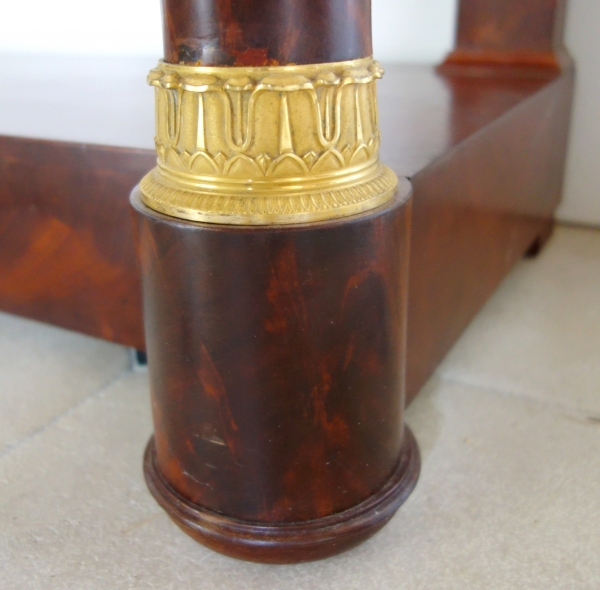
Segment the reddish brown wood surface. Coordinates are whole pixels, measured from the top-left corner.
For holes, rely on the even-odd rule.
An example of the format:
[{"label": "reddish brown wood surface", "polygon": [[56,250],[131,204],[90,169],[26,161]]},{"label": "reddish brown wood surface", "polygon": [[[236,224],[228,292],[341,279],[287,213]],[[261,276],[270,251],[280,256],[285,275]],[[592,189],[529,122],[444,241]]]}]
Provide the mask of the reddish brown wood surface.
[{"label": "reddish brown wood surface", "polygon": [[[325,557],[355,545],[382,527],[415,486],[419,453],[407,429],[402,435],[403,377],[406,362],[408,399],[413,397],[514,263],[546,240],[561,190],[574,74],[561,44],[564,6],[562,0],[524,0],[518,4],[491,0],[461,0],[457,47],[438,76],[422,68],[392,68],[381,91],[382,156],[399,174],[411,178],[414,189],[413,234],[409,261],[406,208],[398,200],[379,210],[340,221],[287,228],[230,228],[188,223],[157,215],[135,202],[143,278],[155,430],[145,458],[145,474],[152,493],[185,532],[209,546],[234,556],[270,562],[289,562]],[[0,138],[0,306],[8,310],[142,348],[138,273],[126,210],[129,188],[153,162],[150,152]],[[167,61],[212,65],[258,65],[336,61],[371,55],[369,1],[329,0],[286,2],[164,0]]]},{"label": "reddish brown wood surface", "polygon": [[4,137],[0,141],[0,309],[139,348],[144,348],[139,277],[129,217],[126,187],[138,180],[156,158],[150,152]]},{"label": "reddish brown wood surface", "polygon": [[360,503],[384,484],[396,465],[402,445],[403,375],[409,234],[408,207],[399,205],[341,222],[254,229],[187,223],[153,213],[135,201],[142,268],[148,357],[152,384],[158,466],[173,487],[194,503],[235,518],[260,522],[294,522],[323,517]]},{"label": "reddish brown wood surface", "polygon": [[410,430],[406,426],[401,456],[394,472],[383,487],[367,500],[344,511],[322,518],[309,521],[268,525],[235,520],[191,503],[173,489],[156,466],[156,456],[154,439],[149,440],[144,459],[144,472],[149,489],[159,503],[184,532],[210,548],[236,558],[269,563],[294,563],[319,559],[334,555],[358,545],[377,532],[387,523],[413,490],[420,468],[420,459],[417,444]]},{"label": "reddish brown wood surface", "polygon": [[[539,238],[546,239],[553,214],[561,196],[573,84],[572,72],[557,79],[511,110],[510,115],[485,128],[484,132],[469,137],[443,158],[433,163],[413,177],[414,198],[409,300],[408,397],[414,397],[479,309],[491,295],[511,268]],[[486,85],[512,87],[510,79],[482,82],[468,77],[451,77],[446,80],[456,97],[468,95],[474,106],[478,103],[477,93]],[[462,138],[472,122],[454,116],[452,133]]]},{"label": "reddish brown wood surface", "polygon": [[516,2],[508,2],[504,0],[460,0],[456,47],[449,57],[448,62],[463,64],[467,63],[500,64],[515,66],[541,66],[559,68],[563,46],[562,40],[566,5],[565,0],[520,0]]},{"label": "reddish brown wood surface", "polygon": [[[412,259],[410,273],[408,373],[408,399],[412,398],[510,268],[545,227],[561,192],[573,78],[569,70],[551,80],[503,77],[442,76],[425,67],[389,66],[380,87],[383,160],[401,176],[411,177],[414,187]],[[143,344],[139,280],[127,202],[131,187],[156,160],[150,151],[117,149],[0,137],[0,309],[140,348]],[[51,228],[61,228],[47,243],[37,241]]]},{"label": "reddish brown wood surface", "polygon": [[[376,496],[396,472],[403,450],[404,366],[410,227],[409,184],[404,180],[395,198],[380,209],[341,220],[296,226],[236,227],[185,222],[157,214],[143,206],[137,193],[133,198],[143,279],[144,310],[154,418],[156,468],[171,488],[194,506],[247,523],[275,525],[313,521],[347,511]],[[416,482],[415,454],[404,466],[394,493],[396,498],[405,498]],[[281,561],[276,545],[271,555],[257,537],[255,560]],[[306,539],[307,556],[298,548],[300,560],[326,556]],[[374,506],[369,517],[378,525],[385,513]],[[344,546],[336,534],[330,533],[336,542],[335,553]]]},{"label": "reddish brown wood surface", "polygon": [[163,0],[165,58],[167,62],[203,65],[252,66],[321,63],[356,59],[372,55],[371,24],[371,0],[297,0],[293,2],[273,0]]}]

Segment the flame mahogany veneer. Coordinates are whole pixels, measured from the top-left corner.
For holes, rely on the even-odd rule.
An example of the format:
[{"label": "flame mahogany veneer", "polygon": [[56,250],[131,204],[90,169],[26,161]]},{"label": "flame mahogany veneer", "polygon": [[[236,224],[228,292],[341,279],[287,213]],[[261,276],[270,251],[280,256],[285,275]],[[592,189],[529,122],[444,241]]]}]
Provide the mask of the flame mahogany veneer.
[{"label": "flame mahogany veneer", "polygon": [[165,60],[169,62],[209,66],[255,66],[321,63],[352,60],[372,55],[371,24],[371,0],[297,0],[291,1],[269,0],[163,0]]},{"label": "flame mahogany veneer", "polygon": [[508,2],[500,0],[486,0],[466,1],[460,2],[456,49],[447,57],[446,64],[469,65],[502,65],[514,68],[544,67],[558,69],[569,60],[563,45],[563,34],[566,6],[566,0],[520,0],[516,2]]},{"label": "flame mahogany veneer", "polygon": [[236,227],[187,222],[160,215],[144,206],[136,192],[132,199],[142,265],[145,319],[155,435],[147,451],[145,474],[154,496],[184,530],[199,541],[232,556],[260,561],[284,563],[325,557],[356,545],[383,526],[414,488],[419,472],[419,454],[411,433],[403,427],[405,334],[410,216],[410,186],[404,181],[394,199],[380,208],[351,218],[293,226]]},{"label": "flame mahogany veneer", "polygon": [[[406,365],[408,399],[412,398],[518,258],[540,247],[548,236],[561,191],[574,74],[561,43],[564,4],[558,0],[528,0],[517,5],[499,0],[462,0],[457,47],[437,74],[423,67],[391,67],[381,87],[382,160],[411,181],[414,195],[411,238],[407,182],[390,203],[360,216],[293,227],[219,227],[167,218],[148,209],[133,194],[134,216],[143,271],[140,279],[127,209],[127,192],[155,162],[151,152],[0,137],[0,308],[140,348],[144,346],[139,282],[144,282],[146,323],[156,435],[146,451],[145,472],[153,493],[184,531],[211,547],[237,557],[275,563],[322,558],[358,544],[384,525],[416,484],[419,462],[415,439],[402,427],[403,371]],[[273,65],[337,61],[367,56],[371,50],[368,0],[300,0],[296,2],[164,1],[166,61],[208,65]]]},{"label": "flame mahogany veneer", "polygon": [[[275,162],[294,162],[294,171],[257,177],[247,170],[247,184],[255,181],[255,197],[228,194],[227,201],[254,199],[253,212],[242,216],[247,225],[230,225],[232,216],[223,215],[220,224],[192,220],[180,204],[161,209],[173,218],[151,209],[164,206],[175,187],[185,192],[188,178],[171,177],[161,185],[155,171],[132,194],[133,216],[142,271],[146,348],[148,353],[154,432],[147,449],[143,468],[151,493],[186,534],[229,556],[278,564],[320,559],[347,550],[381,529],[416,486],[421,463],[417,443],[404,423],[408,278],[412,187],[404,178],[394,190],[395,177],[384,194],[359,163],[344,159],[342,168],[297,171],[308,141],[285,113],[304,113],[303,127],[322,132],[323,122],[312,107],[306,112],[288,94],[298,83],[289,70],[271,99],[281,102],[279,115],[272,122],[273,102],[248,99],[248,120],[256,121],[244,157],[263,149]],[[164,1],[166,60],[180,65],[252,66],[243,72],[248,81],[260,67],[345,62],[371,57],[370,0],[296,0],[292,2],[231,0]],[[339,217],[339,210],[327,211],[323,222],[294,216],[257,226],[271,206],[260,208],[261,190],[272,200],[317,203],[324,193],[371,191],[371,199],[385,194],[385,203],[361,213]],[[365,98],[374,96],[354,81],[350,100],[345,85],[336,90],[335,127],[345,138],[330,145],[325,139],[310,145],[323,158],[369,142],[368,127],[378,115],[365,117]],[[198,130],[182,107],[176,115],[195,131],[195,148],[205,158],[228,117],[217,103],[204,99]],[[343,80],[361,79],[371,70],[344,65]],[[261,143],[260,124],[281,138],[277,147]],[[277,183],[286,179],[303,197],[295,197],[293,191],[275,199]],[[168,122],[173,104],[164,100],[157,101],[159,129],[162,116]],[[221,117],[219,131],[205,129],[205,117]],[[227,174],[215,177],[214,183],[235,191]],[[378,146],[365,163],[378,164]],[[157,132],[163,146],[174,136]],[[148,200],[149,191],[162,191],[158,200]],[[334,77],[332,66],[320,75]],[[191,73],[179,67],[180,77]]]},{"label": "flame mahogany veneer", "polygon": [[[491,77],[489,73],[473,76],[437,74],[427,66],[388,66],[379,88],[381,126],[384,130],[381,157],[399,176],[409,177],[413,186],[413,215],[409,277],[407,369],[407,402],[414,397],[465,328],[513,266],[539,237],[546,235],[561,194],[573,85],[573,69],[568,69],[549,78]],[[130,189],[156,162],[153,150],[127,149],[3,136],[0,141],[0,309],[144,350],[141,285],[127,200]]]}]

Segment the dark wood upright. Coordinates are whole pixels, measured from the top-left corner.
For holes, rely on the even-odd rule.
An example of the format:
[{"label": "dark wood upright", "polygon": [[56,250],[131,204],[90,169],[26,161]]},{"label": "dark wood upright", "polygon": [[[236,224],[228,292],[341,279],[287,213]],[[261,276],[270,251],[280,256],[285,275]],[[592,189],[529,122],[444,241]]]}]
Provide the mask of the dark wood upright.
[{"label": "dark wood upright", "polygon": [[[546,234],[561,194],[574,79],[572,68],[510,66],[510,52],[492,67],[461,61],[435,72],[427,66],[391,65],[379,87],[383,159],[398,175],[410,177],[414,187],[408,332],[407,401],[411,400],[515,262]],[[138,348],[145,347],[139,290],[141,279],[135,256],[132,227],[124,212],[130,187],[156,162],[156,154],[148,150],[0,136],[0,309]],[[502,31],[508,15],[520,15],[512,27],[524,33],[546,30],[545,47],[561,47],[563,5],[555,4],[549,19],[543,10],[522,12],[522,2],[488,2],[461,0],[458,25],[463,45],[468,41],[475,13],[485,29]],[[76,122],[91,113],[80,103],[63,105]],[[142,88],[138,94],[130,94],[132,105],[149,98]],[[43,117],[39,108],[31,116]]]},{"label": "dark wood upright", "polygon": [[513,70],[521,68],[542,68],[559,69],[568,65],[569,60],[563,42],[566,5],[566,0],[522,0],[511,2],[504,0],[460,0],[456,46],[445,61],[445,65],[461,65],[504,66]]},{"label": "dark wood upright", "polygon": [[211,66],[254,66],[321,63],[352,60],[372,55],[371,14],[371,0],[245,0],[241,2],[233,0],[163,0],[165,58],[167,62]]},{"label": "dark wood upright", "polygon": [[[188,190],[189,172],[180,185],[173,184],[177,169],[163,182],[160,170],[147,177],[131,197],[142,269],[145,325],[155,431],[148,446],[144,466],[148,486],[157,500],[184,531],[209,547],[235,557],[264,562],[287,563],[323,558],[353,547],[382,528],[416,486],[420,464],[417,443],[403,424],[411,187],[405,179],[393,193],[394,180],[381,203],[349,215],[330,214],[316,220],[234,221],[225,208],[217,222],[187,220],[165,215],[209,215],[160,203],[180,193],[198,201]],[[317,157],[327,171],[327,158],[347,159],[345,166],[358,178],[364,151],[378,168],[376,134],[370,142],[372,92],[368,86],[381,71],[371,58],[370,3],[364,0],[333,0],[245,3],[165,0],[166,58],[180,67],[154,76],[167,94],[184,78],[183,88],[171,96],[182,104],[221,105],[210,100],[224,88],[252,88],[254,76],[263,76],[262,87],[280,89],[271,100],[282,101],[273,125],[280,127],[282,151],[272,161],[311,162]],[[305,111],[295,110],[285,83],[303,93],[312,70],[282,70],[279,66],[349,61],[353,62],[317,76],[312,96],[354,83],[350,101],[328,102],[353,130],[349,141],[356,141],[358,164],[327,139],[320,140],[324,153],[290,154],[293,145],[314,141],[289,125]],[[309,186],[297,205],[303,207],[331,198],[344,178],[306,171],[292,183]],[[193,132],[198,157],[211,159],[209,131],[204,125]],[[159,149],[175,151],[188,130],[164,133]],[[214,86],[217,72],[196,66],[247,67],[225,75],[223,86]],[[373,191],[355,182],[337,206]],[[211,121],[222,109],[198,116],[196,106],[186,121]],[[252,162],[253,154],[232,146],[234,161]],[[207,97],[181,94],[186,88],[215,88]],[[275,172],[255,182],[274,183],[279,177]],[[298,189],[289,195],[278,193],[278,201],[295,198]],[[211,182],[230,182],[226,172]],[[237,90],[232,106],[245,99]],[[147,200],[152,190],[158,190],[156,201]],[[229,125],[228,110],[220,127]],[[261,113],[256,120],[265,121],[269,113]],[[308,119],[316,114],[309,102]],[[261,66],[278,66],[266,73]]]},{"label": "dark wood upright", "polygon": [[386,523],[414,487],[418,473],[418,452],[409,431],[403,429],[405,334],[409,232],[408,183],[388,205],[348,220],[250,229],[177,221],[148,210],[135,194],[133,198],[142,263],[146,326],[155,428],[146,463],[146,475],[155,497],[186,532],[211,547],[237,557],[270,562],[301,561],[329,556],[359,543]]},{"label": "dark wood upright", "polygon": [[[575,73],[562,48],[563,4],[549,0],[460,0],[457,49],[442,67],[390,65],[379,89],[383,160],[400,176],[410,177],[413,188],[412,225],[408,289],[407,402],[414,397],[474,316],[520,257],[538,247],[547,238],[561,193]],[[130,187],[156,162],[156,154],[148,150],[108,147],[74,141],[81,138],[74,132],[71,143],[16,137],[0,136],[0,309],[139,348],[145,346],[139,290],[142,275],[136,263],[133,231],[125,210]],[[157,282],[155,304],[164,307],[167,296],[179,302],[186,293],[199,297],[193,273],[179,289],[157,280],[162,259],[170,262],[162,270],[171,277],[189,244],[218,243],[207,227],[165,217],[138,206],[136,225],[145,244],[154,244],[154,235],[186,236],[145,253],[148,285]],[[161,490],[182,526],[202,524],[218,545],[224,543],[219,535],[256,534],[257,528],[228,528],[228,521],[213,511],[203,512],[168,484],[183,485],[176,469],[160,475],[151,452],[146,456],[150,485]],[[303,246],[283,229],[278,239],[263,227],[254,231],[256,243],[275,242]],[[93,116],[84,101],[63,105],[73,128],[82,118]],[[182,323],[173,325],[178,351],[188,344]],[[375,211],[359,221],[371,237]],[[205,307],[179,317],[201,323]],[[357,260],[377,262],[355,246],[350,252]],[[358,291],[363,296],[378,283],[371,276]],[[60,82],[73,87],[73,96],[81,96],[77,79]],[[285,290],[275,299],[281,302],[298,300]],[[397,214],[389,211],[377,213],[379,223]],[[298,529],[287,527],[285,535],[298,541]],[[298,291],[309,296],[315,287],[309,282]],[[247,273],[236,272],[237,286],[248,280]],[[223,272],[223,260],[215,255],[215,268]],[[44,117],[43,109],[32,109],[31,117]],[[353,520],[361,531],[360,508]],[[240,433],[247,416],[235,421]],[[227,230],[239,239],[243,228]],[[156,357],[160,344],[148,342]],[[170,319],[174,323],[183,308],[177,308]],[[340,525],[333,518],[322,530]],[[207,358],[197,349],[190,358]],[[187,480],[189,495],[199,494]],[[298,235],[309,236],[308,230],[296,228]],[[129,99],[133,105],[141,99],[133,93]],[[210,367],[200,373],[210,381]],[[238,289],[247,302],[252,294]],[[276,264],[275,276],[286,275]],[[369,475],[367,488],[378,479]],[[153,364],[151,371],[163,370],[160,364]],[[232,376],[219,364],[226,380]],[[164,432],[173,432],[175,419]],[[45,106],[41,91],[36,98]],[[307,376],[314,379],[318,366]],[[319,227],[308,228],[317,236]],[[259,344],[269,347],[268,337]]]}]

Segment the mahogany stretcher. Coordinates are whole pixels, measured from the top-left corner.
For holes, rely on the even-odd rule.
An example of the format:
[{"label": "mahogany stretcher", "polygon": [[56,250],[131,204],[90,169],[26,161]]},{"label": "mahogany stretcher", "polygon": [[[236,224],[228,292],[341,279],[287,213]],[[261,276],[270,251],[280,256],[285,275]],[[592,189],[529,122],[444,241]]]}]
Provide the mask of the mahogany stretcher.
[{"label": "mahogany stretcher", "polygon": [[[382,70],[371,58],[370,0],[296,0],[292,9],[277,2],[217,3],[210,12],[200,0],[164,1],[165,59],[148,77],[156,89],[157,166],[133,191],[128,212],[127,193],[155,160],[136,137],[123,148],[11,138],[1,139],[0,308],[148,350],[154,430],[145,454],[144,475],[154,497],[185,532],[208,547],[235,557],[270,563],[288,563],[323,558],[357,545],[383,527],[416,486],[420,463],[417,443],[403,423],[405,375],[409,401],[516,260],[539,249],[550,233],[561,190],[574,71],[561,42],[563,3],[559,0],[521,0],[518,5],[491,0],[461,2],[457,48],[439,69],[392,65],[381,89],[382,158],[401,178],[380,164],[375,82]],[[61,103],[74,139],[78,136],[77,121],[96,121],[99,90],[81,97],[81,78]],[[53,78],[43,71],[43,83],[24,110],[27,119],[51,100]],[[130,105],[145,104],[142,91],[127,95],[126,84],[114,82],[108,108],[115,96]],[[335,92],[334,127],[330,127],[332,84]],[[311,26],[303,37],[298,14]],[[139,281],[143,290],[144,341]]]},{"label": "mahogany stretcher", "polygon": [[[408,363],[408,392],[411,399],[518,258],[546,234],[560,197],[573,81],[571,69],[549,79],[483,75],[441,74],[428,67],[389,65],[379,95],[383,134],[382,157],[398,175],[410,178],[414,188],[413,231],[410,272]],[[152,151],[8,137],[0,137],[0,309],[141,349],[144,345],[137,265],[127,199],[131,187],[154,165],[155,155]]]},{"label": "mahogany stretcher", "polygon": [[[398,175],[410,178],[414,192],[409,291],[407,366],[408,400],[412,399],[515,262],[548,234],[561,191],[573,84],[573,68],[524,71],[464,68],[443,73],[426,66],[390,65],[379,87],[381,126],[383,130],[382,158]],[[149,150],[1,136],[0,141],[0,309],[140,349],[144,348],[139,276],[128,204],[130,190],[155,163],[155,154]],[[131,93],[131,103],[151,102],[151,92],[140,86],[138,94]]]}]

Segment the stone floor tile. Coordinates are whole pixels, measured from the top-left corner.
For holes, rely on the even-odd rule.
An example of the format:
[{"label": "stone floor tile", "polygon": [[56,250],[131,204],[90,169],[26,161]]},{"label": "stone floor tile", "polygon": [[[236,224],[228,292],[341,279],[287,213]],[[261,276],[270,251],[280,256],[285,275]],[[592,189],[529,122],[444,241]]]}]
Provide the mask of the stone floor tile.
[{"label": "stone floor tile", "polygon": [[101,389],[124,372],[129,366],[127,351],[124,347],[58,328],[6,314],[0,312],[0,454],[37,430],[91,394]]},{"label": "stone floor tile", "polygon": [[240,562],[216,554],[190,540],[171,522],[146,491],[141,472],[142,449],[151,430],[147,375],[130,373],[99,395],[92,397],[0,459],[0,576],[3,590],[56,589],[175,589],[316,589],[451,589],[478,588],[505,590],[571,588],[596,590],[600,585],[600,424],[570,412],[535,401],[433,379],[408,410],[408,418],[424,451],[422,478],[413,495],[387,527],[363,546],[327,561],[293,566],[267,566]]},{"label": "stone floor tile", "polygon": [[449,379],[515,393],[529,395],[561,405],[580,408],[600,417],[600,231],[559,226],[550,242],[537,258],[523,261],[514,269],[482,311],[474,320],[438,370],[438,374]]}]

